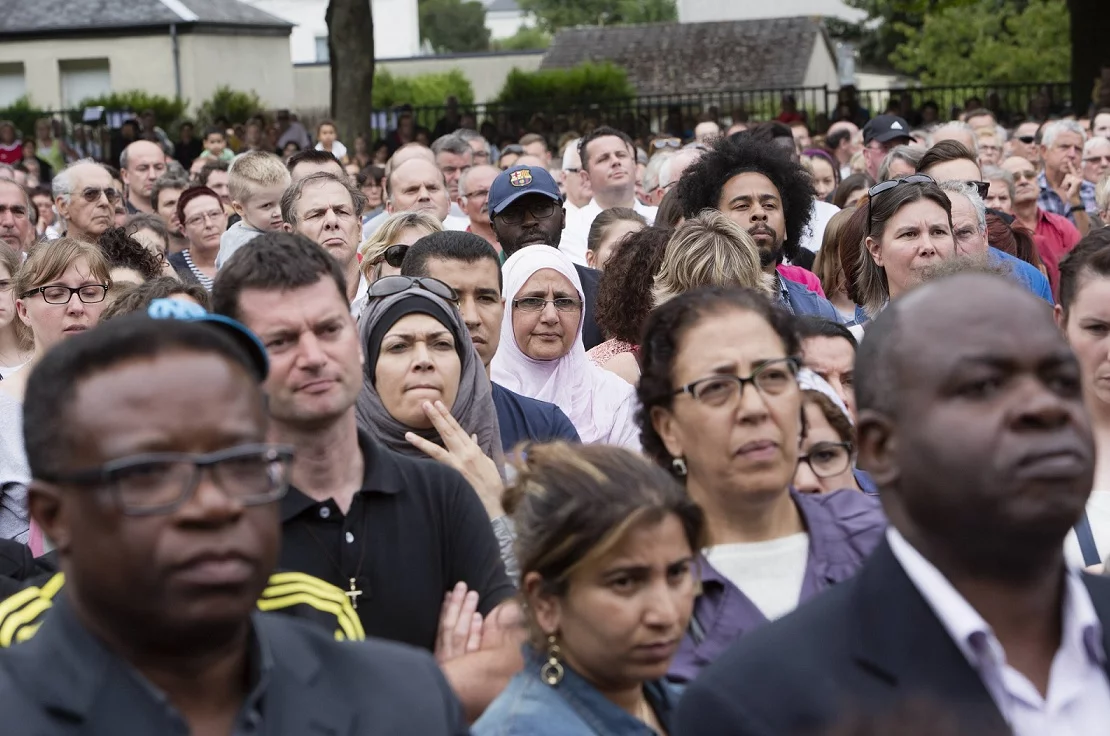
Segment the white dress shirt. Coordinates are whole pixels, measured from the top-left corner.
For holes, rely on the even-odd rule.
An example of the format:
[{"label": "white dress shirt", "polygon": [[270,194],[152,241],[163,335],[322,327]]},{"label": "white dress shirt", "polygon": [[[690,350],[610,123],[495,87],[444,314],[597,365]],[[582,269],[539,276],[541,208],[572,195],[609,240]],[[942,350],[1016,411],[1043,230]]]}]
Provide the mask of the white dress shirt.
[{"label": "white dress shirt", "polygon": [[351,314],[357,321],[368,302],[368,295],[369,283],[364,275],[360,274],[359,283],[354,300],[351,303],[350,308]]},{"label": "white dress shirt", "polygon": [[[563,232],[559,248],[575,263],[587,267],[586,257],[588,237],[593,221],[604,209],[593,198],[591,201],[578,210],[574,215],[568,210],[565,228]],[[653,206],[644,205],[634,198],[632,209],[645,218],[649,225],[653,225],[658,208]]]},{"label": "white dress shirt", "polygon": [[887,538],[895,557],[982,681],[1015,736],[1091,736],[1110,732],[1110,687],[1104,667],[1106,653],[1103,644],[1102,627],[1087,590],[1076,571],[1068,570],[1066,576],[1060,647],[1053,660],[1046,697],[1042,696],[1026,676],[1008,664],[1005,652],[989,625],[944,576],[893,528],[888,527]]}]

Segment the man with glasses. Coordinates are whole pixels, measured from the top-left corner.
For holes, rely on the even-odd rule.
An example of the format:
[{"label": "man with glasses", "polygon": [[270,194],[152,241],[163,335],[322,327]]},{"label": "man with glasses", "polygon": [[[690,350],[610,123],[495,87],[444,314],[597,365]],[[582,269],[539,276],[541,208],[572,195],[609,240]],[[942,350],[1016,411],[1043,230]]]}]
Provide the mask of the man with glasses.
[{"label": "man with glasses", "polygon": [[123,151],[120,158],[120,168],[122,181],[125,186],[127,195],[123,202],[128,214],[145,213],[152,213],[151,198],[153,186],[156,180],[166,173],[166,154],[160,146],[150,141],[140,140],[129,144]]},{"label": "man with glasses", "polygon": [[1037,183],[1038,174],[1035,166],[1031,161],[1021,157],[1013,156],[1002,161],[1001,169],[1011,173],[1014,179],[1013,214],[1021,225],[1034,234],[1034,240],[1042,261],[1049,272],[1058,274],[1058,262],[1072,250],[1082,237],[1074,224],[1065,217],[1042,209],[1039,203],[1040,188]]},{"label": "man with glasses", "polygon": [[[28,382],[24,406],[26,450],[33,477],[29,499],[31,515],[55,545],[66,585],[32,639],[0,653],[0,709],[24,733],[246,733],[303,734],[319,728],[338,732],[359,721],[386,732],[466,734],[458,702],[430,657],[379,642],[336,642],[334,634],[254,609],[277,562],[280,547],[279,502],[288,486],[291,449],[267,443],[266,399],[259,385],[266,374],[264,350],[240,327],[168,320],[133,314],[66,341],[45,354]],[[150,375],[162,376],[173,390]]]},{"label": "man with glasses", "polygon": [[[491,186],[488,203],[492,228],[501,246],[501,259],[506,259],[525,246],[539,244],[560,248],[568,215],[563,207],[557,184],[546,170],[539,167],[519,166],[500,173]],[[582,338],[587,351],[605,340],[594,319],[596,298],[602,272],[578,263],[573,263],[582,284],[584,300]]]},{"label": "man with glasses", "polygon": [[110,173],[100,164],[90,159],[83,159],[69,165],[54,177],[51,184],[56,209],[66,226],[66,236],[95,243],[101,234],[114,224],[115,208],[120,202],[122,195],[115,187]]},{"label": "man with glasses", "polygon": [[34,204],[26,189],[13,181],[6,179],[0,179],[0,241],[17,253],[26,253],[28,248],[35,242],[36,230],[33,219],[34,215]]},{"label": "man with glasses", "polygon": [[1021,157],[1034,162],[1039,161],[1038,146],[1038,134],[1040,130],[1040,124],[1030,121],[1022,123],[1015,128],[1009,143],[1010,155]]},{"label": "man with glasses", "polygon": [[493,230],[489,213],[489,194],[493,183],[500,174],[500,170],[490,165],[479,165],[471,168],[460,175],[458,185],[459,189],[458,204],[469,219],[469,224],[465,231],[478,235],[498,251],[501,247],[496,234]]},{"label": "man with glasses", "polygon": [[581,176],[582,164],[578,147],[581,139],[575,139],[568,142],[565,146],[562,161],[562,170],[564,174],[564,185],[566,192],[566,200],[563,206],[569,217],[576,216],[580,208],[589,203],[593,195],[589,181]]},{"label": "man with glasses", "polygon": [[879,115],[868,122],[863,129],[863,152],[868,174],[874,179],[878,179],[878,170],[886,156],[892,149],[900,145],[909,145],[913,143],[910,125],[902,118],[895,115]]},{"label": "man with glasses", "polygon": [[1110,139],[1103,137],[1093,137],[1084,144],[1082,163],[1082,173],[1084,180],[1096,185],[1105,173],[1110,170]]},{"label": "man with glasses", "polygon": [[[311,574],[338,586],[352,595],[366,634],[402,642],[438,653],[445,673],[473,717],[479,714],[521,665],[515,643],[508,641],[501,617],[511,618],[516,608],[489,517],[475,492],[458,472],[442,464],[400,455],[380,445],[356,426],[355,402],[364,382],[363,357],[355,321],[349,313],[345,277],[338,263],[305,237],[286,233],[263,233],[242,248],[219,272],[213,291],[213,311],[242,322],[263,340],[271,364],[265,384],[271,423],[268,439],[295,447],[290,490],[282,504],[282,567]],[[441,646],[440,614],[448,595],[461,581],[477,598],[475,612],[482,617],[482,650],[463,654],[449,652]]]}]

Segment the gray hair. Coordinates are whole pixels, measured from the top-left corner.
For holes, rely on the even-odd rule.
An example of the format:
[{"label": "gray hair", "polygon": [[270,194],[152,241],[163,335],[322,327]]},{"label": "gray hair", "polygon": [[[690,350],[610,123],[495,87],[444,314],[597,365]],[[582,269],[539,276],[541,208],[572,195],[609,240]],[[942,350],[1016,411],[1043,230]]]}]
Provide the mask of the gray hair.
[{"label": "gray hair", "polygon": [[487,157],[492,157],[492,150],[490,142],[486,140],[482,134],[472,129],[463,128],[455,131],[455,135],[462,139],[469,145],[472,141],[477,140],[481,141]]},{"label": "gray hair", "polygon": [[974,158],[978,159],[979,154],[978,145],[978,139],[974,129],[968,123],[956,120],[944,123],[934,128],[928,136],[927,147],[932,148],[935,143],[936,134],[946,130],[956,130],[968,135],[972,142],[972,148],[971,152]]},{"label": "gray hair", "polygon": [[661,186],[661,177],[662,169],[665,163],[673,154],[669,152],[663,152],[656,155],[650,159],[644,172],[643,179],[643,188],[646,193],[654,191]]},{"label": "gray hair", "polygon": [[459,176],[458,185],[459,195],[463,197],[466,187],[466,182],[472,171],[488,166],[496,170],[498,168],[492,164],[478,164],[462,171]]},{"label": "gray hair", "polygon": [[351,185],[346,178],[341,179],[328,172],[317,172],[299,180],[286,189],[280,201],[283,222],[295,228],[298,223],[296,212],[296,206],[303,194],[304,189],[308,186],[333,182],[342,186],[349,194],[355,211],[354,215],[360,219],[368,201],[366,196],[358,189]]},{"label": "gray hair", "polygon": [[473,155],[473,150],[465,139],[456,132],[442,136],[433,142],[431,148],[432,152],[437,156],[441,153],[445,152],[457,155]]},{"label": "gray hair", "polygon": [[1011,200],[1015,198],[1015,181],[1012,173],[1000,167],[994,166],[987,166],[982,169],[983,180],[988,181],[1002,181],[1006,184]]},{"label": "gray hair", "polygon": [[1041,134],[1041,144],[1047,148],[1052,146],[1059,134],[1066,132],[1078,134],[1085,143],[1087,139],[1087,132],[1078,122],[1071,120],[1057,120],[1046,124],[1042,129]]},{"label": "gray hair", "polygon": [[700,158],[702,151],[699,149],[691,149],[685,148],[670,156],[666,159],[660,171],[659,180],[660,186],[669,186],[681,177],[674,176],[674,166],[676,162],[680,162],[686,159],[686,168],[688,168],[692,163]]},{"label": "gray hair", "polygon": [[878,182],[882,182],[891,178],[890,173],[891,167],[895,161],[901,161],[910,165],[913,171],[917,171],[920,163],[926,151],[917,146],[900,145],[892,149],[883,160],[878,170]]},{"label": "gray hair", "polygon": [[152,186],[151,196],[151,206],[153,210],[157,211],[158,207],[158,200],[161,192],[165,190],[179,189],[183,191],[191,186],[187,178],[175,176],[167,172],[157,179]]},{"label": "gray hair", "polygon": [[959,194],[965,197],[971,204],[975,210],[978,228],[980,233],[985,235],[987,230],[986,217],[986,207],[985,203],[974,186],[962,181],[951,180],[938,183],[940,188],[947,193]]},{"label": "gray hair", "polygon": [[56,200],[61,198],[67,205],[70,201],[74,186],[73,177],[73,171],[77,166],[88,165],[101,166],[98,162],[91,158],[82,158],[68,165],[52,179],[51,186],[52,197]]},{"label": "gray hair", "polygon": [[1096,202],[1100,212],[1105,212],[1110,205],[1110,170],[1102,175],[1096,185]]},{"label": "gray hair", "polygon": [[1085,142],[1082,155],[1084,157],[1088,156],[1093,148],[1098,145],[1110,145],[1110,140],[1102,136],[1093,136]]}]

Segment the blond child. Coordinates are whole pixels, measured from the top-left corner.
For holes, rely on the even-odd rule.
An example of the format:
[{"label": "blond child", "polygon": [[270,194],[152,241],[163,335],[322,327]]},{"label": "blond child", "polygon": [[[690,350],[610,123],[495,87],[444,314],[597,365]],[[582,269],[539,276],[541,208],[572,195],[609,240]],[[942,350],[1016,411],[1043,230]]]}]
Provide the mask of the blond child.
[{"label": "blond child", "polygon": [[277,156],[269,152],[253,151],[242,154],[233,160],[229,169],[229,193],[232,207],[241,219],[233,225],[221,236],[220,249],[216,262],[217,269],[223,266],[236,250],[259,234],[281,230],[283,225],[281,213],[281,197],[292,181],[285,165]]}]

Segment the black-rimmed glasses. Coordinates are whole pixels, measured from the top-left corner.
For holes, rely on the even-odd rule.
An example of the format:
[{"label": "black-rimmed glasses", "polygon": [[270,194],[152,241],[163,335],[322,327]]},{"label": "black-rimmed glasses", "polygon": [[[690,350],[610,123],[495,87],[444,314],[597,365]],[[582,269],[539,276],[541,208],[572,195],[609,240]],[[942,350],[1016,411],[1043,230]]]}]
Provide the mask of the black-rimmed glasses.
[{"label": "black-rimmed glasses", "polygon": [[524,219],[525,211],[530,212],[533,217],[538,220],[549,218],[555,214],[558,204],[555,200],[538,198],[531,202],[514,203],[502,211],[497,217],[506,224],[520,224]]},{"label": "black-rimmed glasses", "polygon": [[379,298],[391,296],[405,291],[411,288],[423,289],[445,300],[457,305],[459,298],[458,293],[451,287],[440,280],[429,277],[415,277],[395,275],[380,278],[369,287],[368,294],[369,298]]},{"label": "black-rimmed glasses", "polygon": [[75,293],[81,302],[86,304],[99,303],[105,300],[108,284],[87,284],[74,288],[62,285],[49,285],[35,288],[21,294],[20,298],[26,299],[40,292],[44,301],[49,304],[60,305],[69,303]]},{"label": "black-rimmed glasses", "polygon": [[931,183],[935,184],[935,180],[930,176],[922,174],[914,174],[907,177],[889,180],[881,182],[873,186],[868,189],[868,232],[870,235],[872,228],[872,204],[875,197],[892,190],[903,184],[922,184]]},{"label": "black-rimmed glasses", "polygon": [[847,442],[834,443],[830,442],[819,442],[811,446],[808,453],[798,457],[798,464],[806,463],[818,478],[826,478],[838,475],[848,470],[851,465],[852,457],[852,445]]},{"label": "black-rimmed glasses", "polygon": [[790,357],[766,361],[754,369],[750,376],[746,377],[729,374],[716,375],[696,380],[672,392],[672,396],[687,394],[697,401],[711,407],[721,407],[741,397],[746,384],[751,383],[759,393],[765,396],[779,396],[797,384],[796,377],[799,366],[797,359]]},{"label": "black-rimmed glasses", "polygon": [[121,512],[127,515],[142,516],[170,513],[185,503],[195,493],[205,469],[210,469],[213,481],[225,494],[246,506],[265,504],[280,499],[287,492],[293,452],[291,447],[267,444],[246,444],[206,454],[178,453],[148,453],[123,458],[109,462],[98,468],[57,474],[44,474],[43,480],[56,483],[101,486],[110,494]]}]

